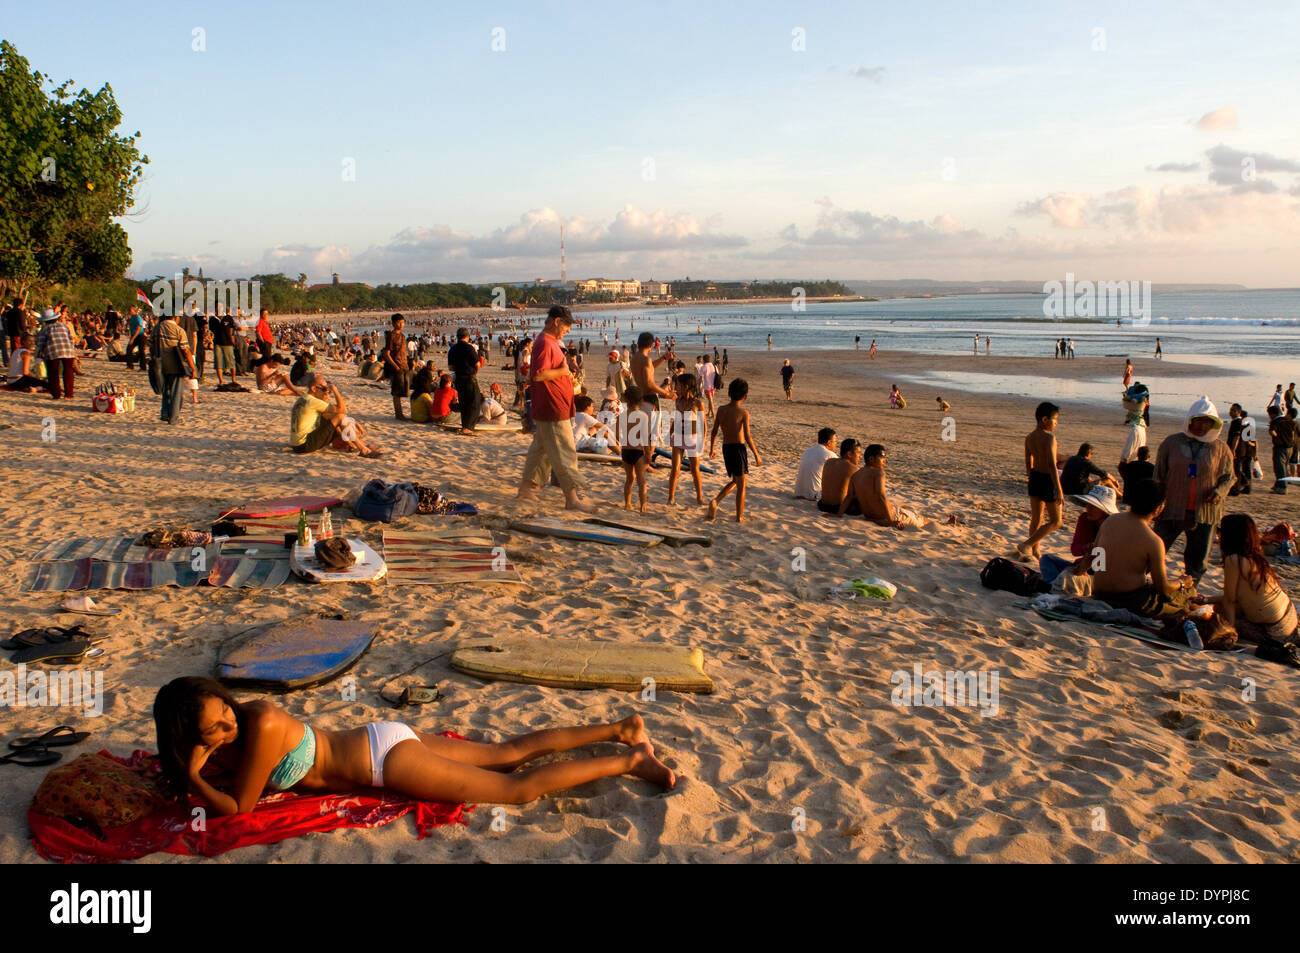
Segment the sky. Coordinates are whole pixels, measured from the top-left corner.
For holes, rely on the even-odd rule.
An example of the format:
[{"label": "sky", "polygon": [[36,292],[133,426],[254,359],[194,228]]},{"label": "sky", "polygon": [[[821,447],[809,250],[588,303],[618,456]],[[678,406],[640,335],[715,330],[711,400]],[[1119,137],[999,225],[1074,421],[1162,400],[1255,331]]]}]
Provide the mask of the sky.
[{"label": "sky", "polygon": [[272,272],[365,283],[559,278],[559,227],[565,227],[568,277],[1045,280],[1071,273],[1096,279],[1295,287],[1300,248],[1299,3],[781,3],[561,3],[140,2],[129,8],[71,2],[58,8],[0,0],[0,31],[38,71],[96,90],[107,82],[150,163],[125,225],[135,257],[130,274],[141,279],[187,267],[225,278]]}]

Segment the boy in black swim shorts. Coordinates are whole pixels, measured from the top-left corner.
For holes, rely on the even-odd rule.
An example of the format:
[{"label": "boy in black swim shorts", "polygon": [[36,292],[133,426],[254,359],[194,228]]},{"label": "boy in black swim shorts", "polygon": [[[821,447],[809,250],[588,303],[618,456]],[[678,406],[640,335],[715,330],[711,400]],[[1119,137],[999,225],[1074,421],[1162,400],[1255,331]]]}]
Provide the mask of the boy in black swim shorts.
[{"label": "boy in black swim shorts", "polygon": [[1061,526],[1063,494],[1057,469],[1057,445],[1054,433],[1059,421],[1059,406],[1049,402],[1041,402],[1035,412],[1037,427],[1025,438],[1025,462],[1030,503],[1030,517],[1029,538],[1016,546],[1016,557],[1023,561],[1030,557],[1039,558],[1041,554],[1039,548],[1040,541]]},{"label": "boy in black swim shorts", "polygon": [[708,505],[708,520],[716,519],[718,505],[734,487],[737,492],[737,521],[744,521],[745,490],[748,470],[748,458],[747,449],[753,451],[756,465],[761,466],[762,460],[752,438],[748,410],[742,406],[748,394],[747,382],[739,378],[732,381],[727,389],[731,402],[717,410],[710,440],[710,459],[716,458],[716,444],[720,431],[723,438],[723,455],[729,481]]}]

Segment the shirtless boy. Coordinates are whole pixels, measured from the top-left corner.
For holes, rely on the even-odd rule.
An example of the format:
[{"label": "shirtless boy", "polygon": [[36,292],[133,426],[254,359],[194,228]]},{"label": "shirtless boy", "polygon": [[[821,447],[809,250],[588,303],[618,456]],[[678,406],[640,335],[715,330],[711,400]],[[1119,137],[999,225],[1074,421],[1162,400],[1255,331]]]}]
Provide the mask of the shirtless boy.
[{"label": "shirtless boy", "polygon": [[1138,480],[1125,490],[1130,510],[1106,518],[1101,525],[1094,543],[1096,571],[1093,582],[1094,597],[1113,605],[1146,616],[1174,615],[1186,609],[1195,593],[1195,583],[1186,575],[1177,584],[1168,580],[1165,565],[1166,550],[1163,542],[1150,526],[1164,508],[1163,494],[1153,479]]},{"label": "shirtless boy", "polygon": [[849,490],[850,479],[860,469],[861,447],[856,439],[848,438],[841,443],[839,457],[827,460],[823,467],[821,479],[821,497],[816,506],[823,512],[838,515],[860,516],[861,512],[857,499]]},{"label": "shirtless boy", "polygon": [[756,465],[761,466],[762,460],[751,436],[749,412],[742,406],[748,394],[748,386],[745,380],[738,378],[730,382],[728,389],[729,403],[718,409],[710,439],[710,459],[716,458],[716,447],[719,431],[723,437],[723,456],[729,481],[709,504],[707,518],[711,521],[716,519],[719,504],[734,487],[737,492],[736,503],[737,521],[743,521],[746,481],[748,466],[747,448],[753,451]]},{"label": "shirtless boy", "polygon": [[1036,559],[1040,558],[1039,542],[1062,525],[1062,507],[1063,495],[1056,466],[1057,443],[1054,433],[1059,420],[1059,406],[1049,402],[1041,402],[1035,412],[1037,427],[1025,437],[1025,461],[1030,501],[1030,523],[1028,539],[1016,546],[1015,555],[1021,561],[1027,561],[1031,554]]},{"label": "shirtless boy", "polygon": [[908,508],[894,506],[888,497],[885,476],[886,451],[882,445],[874,444],[867,447],[865,452],[866,464],[852,475],[849,485],[849,495],[841,504],[841,513],[847,512],[849,496],[854,499],[865,519],[876,524],[898,528],[929,528],[934,522],[926,520]]},{"label": "shirtless boy", "polygon": [[654,335],[647,331],[639,335],[636,348],[630,355],[629,363],[634,385],[640,389],[642,407],[652,414],[651,446],[647,453],[647,465],[653,460],[660,428],[660,398],[672,399],[673,395],[669,390],[655,382],[655,370],[667,361],[676,359],[671,349],[658,359],[650,358],[650,351],[655,343]]}]

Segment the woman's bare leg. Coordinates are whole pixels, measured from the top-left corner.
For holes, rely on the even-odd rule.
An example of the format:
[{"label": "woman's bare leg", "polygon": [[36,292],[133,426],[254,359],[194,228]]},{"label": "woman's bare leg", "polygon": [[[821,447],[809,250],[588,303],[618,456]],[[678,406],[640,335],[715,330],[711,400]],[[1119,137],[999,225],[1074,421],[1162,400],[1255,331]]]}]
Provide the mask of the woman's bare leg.
[{"label": "woman's bare leg", "polygon": [[640,715],[634,714],[618,722],[600,725],[547,729],[515,737],[496,743],[483,743],[416,732],[419,739],[428,750],[442,758],[497,771],[509,771],[527,762],[548,754],[565,751],[588,744],[613,741],[632,746],[651,742]]},{"label": "woman's bare leg", "polygon": [[638,744],[625,753],[606,757],[561,761],[509,774],[504,774],[440,757],[424,746],[403,742],[391,748],[383,766],[386,789],[422,799],[452,803],[527,803],[549,793],[574,787],[602,778],[624,774],[631,774],[671,789],[676,781],[674,773],[655,757],[648,743]]}]

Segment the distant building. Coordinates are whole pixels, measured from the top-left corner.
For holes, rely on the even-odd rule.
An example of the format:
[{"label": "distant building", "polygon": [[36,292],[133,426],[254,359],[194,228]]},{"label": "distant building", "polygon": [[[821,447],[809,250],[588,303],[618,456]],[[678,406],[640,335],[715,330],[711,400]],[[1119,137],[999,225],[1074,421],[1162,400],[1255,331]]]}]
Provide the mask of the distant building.
[{"label": "distant building", "polygon": [[573,287],[580,293],[607,293],[617,296],[629,296],[634,297],[642,294],[641,282],[633,279],[612,279],[596,278],[573,282]]},{"label": "distant building", "polygon": [[671,286],[667,283],[652,280],[641,282],[641,295],[648,297],[669,297],[671,294]]}]

